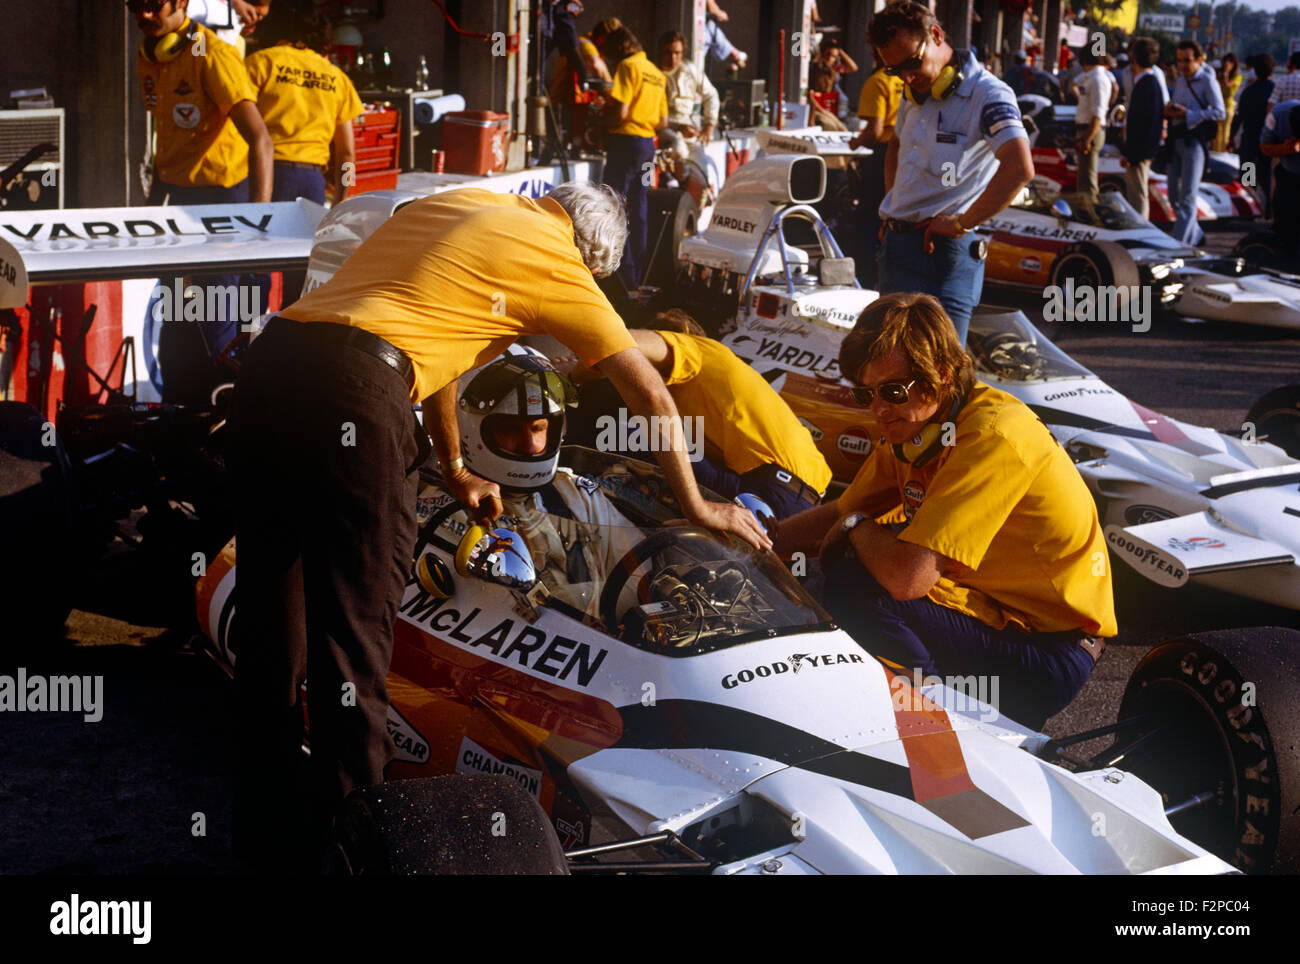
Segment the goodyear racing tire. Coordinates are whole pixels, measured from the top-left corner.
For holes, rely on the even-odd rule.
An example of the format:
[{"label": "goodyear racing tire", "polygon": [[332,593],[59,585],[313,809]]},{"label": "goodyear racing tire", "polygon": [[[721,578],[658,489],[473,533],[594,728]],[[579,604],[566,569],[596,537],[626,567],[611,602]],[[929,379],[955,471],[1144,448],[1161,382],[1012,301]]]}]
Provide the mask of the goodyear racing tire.
[{"label": "goodyear racing tire", "polygon": [[1150,712],[1164,723],[1156,735],[1139,746],[1122,765],[1161,791],[1167,807],[1206,790],[1218,793],[1218,799],[1170,817],[1176,830],[1248,873],[1294,873],[1300,869],[1300,693],[1300,633],[1289,629],[1266,627],[1187,635],[1167,641],[1148,652],[1129,677],[1119,712],[1120,720]]},{"label": "goodyear racing tire", "polygon": [[566,875],[569,869],[556,835],[539,803],[519,784],[504,775],[463,775],[457,774],[388,783],[356,790],[345,801],[336,823],[337,871],[359,875],[509,874]]},{"label": "goodyear racing tire", "polygon": [[0,542],[5,548],[0,554],[0,593],[12,603],[0,613],[1,637],[14,644],[31,643],[43,638],[60,636],[72,602],[72,572],[76,570],[71,463],[61,440],[36,408],[18,402],[0,402]]},{"label": "goodyear racing tire", "polygon": [[1259,398],[1247,413],[1245,421],[1254,425],[1255,437],[1261,441],[1266,441],[1278,446],[1294,459],[1300,459],[1300,385],[1288,385],[1269,392]]},{"label": "goodyear racing tire", "polygon": [[1137,265],[1130,253],[1118,243],[1107,241],[1091,241],[1069,244],[1055,259],[1052,266],[1050,284],[1062,288],[1067,279],[1072,279],[1076,290],[1084,285],[1121,287],[1130,289],[1141,285],[1141,276]]},{"label": "goodyear racing tire", "polygon": [[648,278],[649,284],[665,288],[672,283],[677,270],[677,261],[681,240],[696,233],[697,214],[693,198],[683,189],[649,189],[647,193],[647,243],[650,247],[651,266]]},{"label": "goodyear racing tire", "polygon": [[1232,256],[1244,259],[1248,266],[1255,267],[1289,268],[1290,266],[1283,263],[1276,237],[1272,231],[1256,231],[1248,234],[1234,245]]}]

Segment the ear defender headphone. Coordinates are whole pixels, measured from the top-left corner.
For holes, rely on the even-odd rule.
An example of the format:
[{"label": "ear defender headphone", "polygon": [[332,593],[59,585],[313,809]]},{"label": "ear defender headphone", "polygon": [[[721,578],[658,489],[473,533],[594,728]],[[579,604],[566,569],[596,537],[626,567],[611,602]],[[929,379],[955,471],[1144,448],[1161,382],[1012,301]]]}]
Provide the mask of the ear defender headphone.
[{"label": "ear defender headphone", "polygon": [[966,59],[966,51],[955,50],[952,59],[941,71],[933,83],[927,95],[917,96],[908,84],[903,85],[903,94],[911,103],[919,105],[929,98],[941,101],[952,95],[966,79],[962,67]]},{"label": "ear defender headphone", "polygon": [[140,53],[146,60],[165,63],[176,59],[182,52],[193,36],[197,28],[193,20],[187,20],[180,30],[168,33],[152,40],[147,39],[140,44]]},{"label": "ear defender headphone", "polygon": [[918,467],[922,467],[937,457],[944,448],[942,439],[944,425],[953,421],[965,402],[965,396],[956,397],[943,421],[929,423],[922,428],[918,436],[912,440],[899,444],[893,444],[894,455],[900,460]]}]

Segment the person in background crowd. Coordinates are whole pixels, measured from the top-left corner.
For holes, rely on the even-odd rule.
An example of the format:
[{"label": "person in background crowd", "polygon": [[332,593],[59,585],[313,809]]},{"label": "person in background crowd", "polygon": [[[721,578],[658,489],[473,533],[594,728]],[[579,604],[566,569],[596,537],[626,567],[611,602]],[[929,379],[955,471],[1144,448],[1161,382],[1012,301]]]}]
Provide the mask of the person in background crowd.
[{"label": "person in background crowd", "polygon": [[1274,230],[1279,254],[1288,270],[1294,267],[1300,254],[1300,98],[1279,102],[1269,113],[1265,121],[1260,142],[1261,154],[1279,160],[1273,173],[1274,188],[1272,209]]},{"label": "person in background crowd", "polygon": [[1105,142],[1109,108],[1114,92],[1114,83],[1108,70],[1103,67],[1100,56],[1096,55],[1089,45],[1080,50],[1079,57],[1083,72],[1078,83],[1079,97],[1076,118],[1076,149],[1078,169],[1078,191],[1094,204],[1099,200],[1098,167],[1101,149]]},{"label": "person in background crowd", "polygon": [[1128,199],[1136,211],[1145,219],[1149,214],[1149,181],[1151,164],[1162,143],[1164,95],[1157,79],[1159,74],[1154,65],[1159,53],[1158,43],[1150,37],[1134,38],[1130,46],[1132,69],[1127,72],[1133,79],[1124,126],[1121,161],[1125,169],[1125,185]]},{"label": "person in background crowd", "polygon": [[[1248,59],[1253,69],[1256,79],[1243,87],[1235,119],[1240,146],[1239,153],[1243,176],[1249,171],[1254,171],[1251,188],[1260,199],[1264,217],[1270,219],[1272,210],[1271,174],[1272,160],[1261,152],[1260,146],[1264,125],[1269,112],[1267,106],[1274,88],[1273,79],[1274,61],[1271,55],[1263,52]],[[1246,168],[1247,163],[1254,168]]]},{"label": "person in background crowd", "polygon": [[969,51],[954,51],[928,7],[908,0],[896,0],[877,13],[868,24],[868,39],[875,50],[877,62],[892,76],[899,76],[906,85],[894,139],[888,143],[885,177],[887,193],[879,209],[885,225],[878,261],[880,290],[932,293],[942,302],[963,344],[973,308],[981,300],[987,243],[969,232],[1004,209],[1034,176],[1028,139],[1014,95],[1004,83],[979,66]]},{"label": "person in background crowd", "polygon": [[1225,107],[1225,119],[1220,121],[1211,150],[1220,152],[1228,150],[1233,120],[1237,106],[1237,96],[1243,80],[1237,56],[1229,51],[1222,59],[1218,80]]},{"label": "person in background crowd", "polygon": [[844,123],[848,116],[848,100],[844,93],[835,86],[835,76],[831,69],[821,64],[815,63],[810,66],[809,83],[810,123],[828,130],[846,130]]},{"label": "person in background crowd", "polygon": [[780,522],[775,547],[780,556],[820,551],[825,580],[824,603],[842,627],[874,655],[907,672],[915,668],[927,675],[993,675],[1001,679],[1000,710],[1014,721],[1035,728],[1070,702],[1085,683],[1104,644],[1098,639],[1118,632],[1104,536],[1093,500],[1068,455],[1028,406],[996,388],[974,382],[972,357],[962,348],[939,302],[926,295],[895,293],[869,304],[841,345],[840,369],[854,385],[853,396],[879,424],[882,441],[873,447],[847,490],[839,498]]},{"label": "person in background crowd", "polygon": [[302,196],[324,205],[326,180],[334,186],[333,204],[342,201],[355,170],[355,148],[352,121],[363,113],[363,106],[350,79],[339,68],[303,44],[282,38],[275,46],[264,48],[246,58],[245,65],[257,93],[257,106],[274,144],[274,180],[271,201],[290,201]]},{"label": "person in background crowd", "polygon": [[186,15],[192,20],[208,28],[224,41],[236,49],[240,56],[244,56],[246,49],[244,37],[252,34],[260,21],[268,14],[270,1],[258,4],[242,0],[187,0]]},{"label": "person in background crowd", "polygon": [[[429,438],[413,417],[412,402],[421,402],[446,489],[477,518],[500,515],[500,487],[470,471],[458,425],[459,377],[494,358],[524,334],[550,334],[615,384],[633,416],[664,419],[672,437],[655,455],[691,523],[733,532],[760,550],[771,545],[754,515],[737,505],[706,501],[694,480],[673,398],[595,282],[616,269],[628,230],[621,203],[609,187],[569,182],[539,200],[472,188],[417,198],[382,223],[329,278],[273,319],[244,355],[231,403],[229,452],[238,544],[236,701],[238,708],[234,840],[238,855],[260,869],[311,870],[328,840],[333,814],[351,788],[380,783],[394,747],[386,725],[394,620],[415,547],[418,470],[428,455]],[[307,674],[311,680],[311,784],[295,782],[304,719],[299,687]]]},{"label": "person in background crowd", "polygon": [[853,149],[864,147],[871,149],[871,155],[859,162],[861,193],[859,198],[857,236],[860,256],[855,259],[857,278],[862,285],[875,289],[877,282],[876,254],[881,222],[878,208],[885,195],[885,164],[888,144],[893,140],[896,122],[903,93],[903,81],[877,66],[864,85],[860,94],[857,115],[863,122],[863,127],[848,144]]},{"label": "person in background crowd", "polygon": [[1025,85],[1028,78],[1032,73],[1032,69],[1029,65],[1027,56],[1023,50],[1018,50],[1013,54],[1014,65],[1007,73],[1004,80],[1013,92],[1019,97],[1026,93]]},{"label": "person in background crowd", "polygon": [[1071,59],[1069,66],[1058,74],[1063,102],[1067,104],[1075,104],[1077,100],[1076,85],[1079,78],[1082,74],[1083,68],[1078,55],[1074,54]]},{"label": "person in background crowd", "polygon": [[[601,52],[607,36],[623,26],[617,18],[608,18],[599,22],[589,33],[579,38],[576,47],[576,62],[570,61],[569,55],[563,53],[557,58],[548,93],[555,107],[557,120],[565,124],[573,140],[581,140],[586,131],[588,105],[595,103],[599,96],[590,86],[607,89],[612,80],[612,74]],[[598,142],[594,139],[586,143],[585,147],[594,148]]]},{"label": "person in background crowd", "polygon": [[[660,59],[659,65],[666,82],[669,127],[688,138],[699,138],[706,143],[711,140],[717,125],[720,101],[718,91],[700,68],[686,56],[686,39],[679,31],[667,31],[659,39]],[[695,114],[698,104],[701,109],[700,124],[696,126]]]},{"label": "person in background crowd", "polygon": [[1121,52],[1117,56],[1113,67],[1110,72],[1117,90],[1127,103],[1127,92],[1124,87],[1123,76],[1128,70],[1130,62],[1130,58],[1127,53]]},{"label": "person in background crowd", "polygon": [[712,61],[731,65],[736,69],[744,69],[747,64],[748,54],[735,47],[729,40],[719,24],[729,21],[729,15],[713,0],[707,0],[707,10],[705,40],[705,49],[708,56]]},{"label": "person in background crowd", "polygon": [[[155,119],[156,141],[150,203],[210,204],[270,201],[272,191],[274,146],[256,104],[257,96],[237,52],[208,29],[187,18],[185,0],[130,0],[129,5],[143,38],[135,58],[145,106]],[[159,336],[159,363],[163,377],[163,399],[168,402],[206,404],[220,377],[212,362],[236,335],[242,303],[238,289],[240,275],[214,275],[192,280],[233,293],[222,317],[193,322],[163,319]]]},{"label": "person in background crowd", "polygon": [[838,77],[842,74],[855,73],[859,69],[858,65],[849,55],[834,37],[825,37],[819,46],[813,61],[831,70],[836,79],[836,86],[838,86]]},{"label": "person in background crowd", "polygon": [[1221,93],[1212,71],[1205,63],[1204,52],[1197,42],[1188,40],[1178,43],[1176,61],[1179,72],[1172,99],[1165,105],[1164,115],[1168,120],[1168,135],[1173,143],[1173,151],[1167,168],[1169,201],[1177,215],[1171,235],[1189,246],[1200,245],[1204,235],[1197,222],[1197,202],[1200,184],[1208,158],[1208,146],[1225,114]]},{"label": "person in background crowd", "polygon": [[603,181],[626,199],[629,227],[628,247],[618,274],[629,291],[637,289],[646,266],[647,222],[647,175],[653,163],[655,133],[666,125],[668,109],[665,76],[648,60],[638,40],[625,26],[609,34],[604,49],[614,70],[613,83],[607,95],[605,114],[608,130],[605,136],[606,156]]},{"label": "person in background crowd", "polygon": [[1069,47],[1066,39],[1062,38],[1059,46],[1057,64],[1057,70],[1062,73],[1070,67],[1073,58],[1073,54]]},{"label": "person in background crowd", "polygon": [[1291,53],[1287,61],[1287,73],[1281,77],[1274,76],[1274,87],[1267,106],[1270,111],[1279,103],[1290,100],[1300,99],[1300,49]]}]

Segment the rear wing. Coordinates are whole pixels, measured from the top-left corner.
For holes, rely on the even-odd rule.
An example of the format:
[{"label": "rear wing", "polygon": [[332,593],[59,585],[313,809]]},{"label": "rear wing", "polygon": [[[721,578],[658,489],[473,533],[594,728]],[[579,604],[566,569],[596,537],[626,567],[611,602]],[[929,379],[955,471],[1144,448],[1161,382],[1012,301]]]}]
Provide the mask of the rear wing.
[{"label": "rear wing", "polygon": [[27,285],[158,277],[164,275],[305,269],[317,226],[325,213],[324,207],[304,199],[289,202],[0,212],[0,308],[25,305]]},{"label": "rear wing", "polygon": [[1122,560],[1152,581],[1171,588],[1179,588],[1196,576],[1233,570],[1296,564],[1295,557],[1290,551],[1272,542],[1245,534],[1221,524],[1209,511],[1201,512],[1134,526],[1109,525],[1105,527],[1106,541]]},{"label": "rear wing", "polygon": [[853,132],[843,131],[827,131],[818,126],[783,131],[761,128],[756,131],[755,135],[762,150],[769,155],[784,154],[795,154],[828,156],[846,156],[867,157],[873,152],[867,148],[850,149],[849,142],[857,135]]}]

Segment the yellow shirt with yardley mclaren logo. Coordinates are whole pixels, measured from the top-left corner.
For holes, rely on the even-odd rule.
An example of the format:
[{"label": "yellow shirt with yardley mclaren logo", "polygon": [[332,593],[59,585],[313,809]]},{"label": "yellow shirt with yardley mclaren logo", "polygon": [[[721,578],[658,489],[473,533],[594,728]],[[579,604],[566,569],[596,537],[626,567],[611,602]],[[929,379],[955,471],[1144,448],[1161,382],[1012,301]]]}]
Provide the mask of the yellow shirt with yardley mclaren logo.
[{"label": "yellow shirt with yardley mclaren logo", "polygon": [[331,143],[337,124],[349,122],[363,112],[363,106],[350,79],[337,67],[313,51],[286,42],[250,55],[245,61],[249,77],[257,90],[257,105],[274,143],[274,160],[324,166],[328,162]]},{"label": "yellow shirt with yardley mclaren logo", "polygon": [[416,375],[413,399],[422,400],[470,370],[488,362],[524,334],[549,334],[564,344],[589,366],[636,345],[625,325],[598,287],[574,243],[572,223],[564,209],[551,198],[534,199],[476,189],[460,189],[419,199],[399,209],[353,253],[330,279],[285,309],[285,317],[301,322],[329,322],[360,327],[389,341],[411,358]]},{"label": "yellow shirt with yardley mclaren logo", "polygon": [[833,474],[807,428],[802,425],[788,405],[759,373],[739,359],[728,347],[712,339],[683,333],[657,331],[667,344],[672,358],[672,369],[665,381],[682,417],[702,417],[705,443],[719,451],[726,467],[739,475],[771,463],[794,474],[818,492],[823,494]]},{"label": "yellow shirt with yardley mclaren logo", "polygon": [[877,517],[900,510],[906,524],[898,538],[940,553],[952,562],[928,595],[933,602],[963,612],[999,630],[1010,623],[1031,632],[1059,632],[1077,628],[1090,635],[1111,636],[1117,632],[1107,549],[1092,497],[1070,459],[1033,412],[1016,398],[996,389],[977,384],[956,417],[952,442],[938,457],[919,468],[896,457],[891,446],[877,444],[840,501],[841,512],[862,511]]},{"label": "yellow shirt with yardley mclaren logo", "polygon": [[628,116],[621,124],[612,129],[613,133],[652,138],[667,114],[666,81],[661,71],[649,62],[644,51],[639,51],[620,62],[615,72],[608,97],[628,106]]},{"label": "yellow shirt with yardley mclaren logo", "polygon": [[145,107],[154,115],[157,137],[154,175],[165,184],[183,187],[229,187],[248,177],[248,146],[228,116],[232,107],[243,100],[256,102],[256,95],[238,52],[202,25],[187,23],[179,32],[190,36],[172,59],[155,61],[138,52],[137,61]]}]

